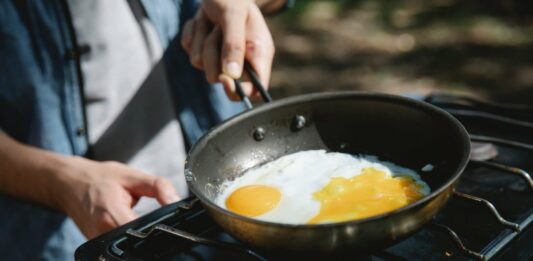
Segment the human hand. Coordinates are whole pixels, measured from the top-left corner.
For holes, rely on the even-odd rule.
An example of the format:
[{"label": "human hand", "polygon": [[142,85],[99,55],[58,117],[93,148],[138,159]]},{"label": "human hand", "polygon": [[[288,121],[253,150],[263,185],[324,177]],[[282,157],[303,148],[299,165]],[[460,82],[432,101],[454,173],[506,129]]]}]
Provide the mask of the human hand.
[{"label": "human hand", "polygon": [[177,201],[179,198],[172,184],[164,178],[152,176],[130,168],[120,163],[114,162],[97,162],[78,157],[70,157],[63,172],[58,192],[59,197],[58,202],[62,202],[60,208],[72,218],[83,233],[88,239],[93,238],[111,229],[124,224],[136,218],[135,214],[132,209],[138,201],[140,197],[145,196],[156,198],[160,204],[164,205]]},{"label": "human hand", "polygon": [[[183,29],[182,44],[184,48],[189,54],[192,65],[199,69],[204,70],[207,79],[210,83],[221,82],[229,98],[233,100],[238,100],[233,79],[239,79],[242,74],[245,57],[257,72],[261,83],[266,87],[268,86],[271,72],[271,68],[275,50],[272,38],[266,23],[259,9],[253,0],[241,0],[237,2],[233,0],[204,0],[195,17],[187,22]],[[254,98],[260,97],[250,81],[246,81],[241,84],[247,96]]]}]

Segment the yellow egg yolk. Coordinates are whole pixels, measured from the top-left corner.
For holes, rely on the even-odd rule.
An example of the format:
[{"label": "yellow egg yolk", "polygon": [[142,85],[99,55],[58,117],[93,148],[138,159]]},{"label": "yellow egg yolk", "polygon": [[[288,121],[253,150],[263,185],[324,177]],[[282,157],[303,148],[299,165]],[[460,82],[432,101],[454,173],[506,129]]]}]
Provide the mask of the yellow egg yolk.
[{"label": "yellow egg yolk", "polygon": [[355,176],[349,179],[341,177],[332,178],[329,183],[320,190],[314,193],[313,197],[321,203],[321,207],[319,213],[307,222],[310,224],[315,224],[327,222],[339,222],[363,218],[372,216],[391,211],[398,208],[405,206],[419,199],[423,196],[420,190],[421,186],[412,179],[408,177],[391,177],[384,172],[373,168],[365,168],[360,175]]},{"label": "yellow egg yolk", "polygon": [[273,187],[264,185],[248,185],[237,189],[230,195],[226,201],[226,207],[230,210],[241,215],[252,217],[259,216],[273,209],[277,205],[281,198],[281,194],[279,190]]}]

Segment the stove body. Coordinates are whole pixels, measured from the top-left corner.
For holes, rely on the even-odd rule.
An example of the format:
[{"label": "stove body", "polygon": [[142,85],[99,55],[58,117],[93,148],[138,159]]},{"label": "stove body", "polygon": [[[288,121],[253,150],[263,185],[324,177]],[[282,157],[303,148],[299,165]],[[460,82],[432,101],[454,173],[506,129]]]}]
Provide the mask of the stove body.
[{"label": "stove body", "polygon": [[[334,258],[338,260],[352,260],[356,258],[364,260],[526,260],[533,258],[533,181],[527,172],[533,172],[533,107],[482,102],[465,97],[444,95],[431,95],[424,100],[446,110],[458,118],[469,131],[473,145],[471,160],[461,178],[456,192],[449,202],[428,225],[406,239],[388,248],[368,253],[345,253]],[[254,260],[269,259],[280,260],[293,258],[254,250],[240,244],[214,223],[196,199],[191,198],[166,206],[88,242],[78,248],[75,260]],[[197,237],[209,239],[205,242],[193,242]]]}]

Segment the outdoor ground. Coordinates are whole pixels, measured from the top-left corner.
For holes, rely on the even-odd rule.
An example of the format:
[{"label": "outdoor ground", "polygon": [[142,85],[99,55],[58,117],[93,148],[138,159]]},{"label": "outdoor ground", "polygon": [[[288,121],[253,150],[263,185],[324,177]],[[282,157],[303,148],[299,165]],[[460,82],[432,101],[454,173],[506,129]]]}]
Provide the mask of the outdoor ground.
[{"label": "outdoor ground", "polygon": [[379,0],[325,1],[296,0],[296,7],[291,10],[269,20],[277,48],[271,86],[272,95],[276,98],[304,93],[328,90],[367,90],[394,93],[416,92],[422,94],[435,91],[447,91],[473,94],[503,100],[509,99],[533,105],[533,1],[501,0]]}]

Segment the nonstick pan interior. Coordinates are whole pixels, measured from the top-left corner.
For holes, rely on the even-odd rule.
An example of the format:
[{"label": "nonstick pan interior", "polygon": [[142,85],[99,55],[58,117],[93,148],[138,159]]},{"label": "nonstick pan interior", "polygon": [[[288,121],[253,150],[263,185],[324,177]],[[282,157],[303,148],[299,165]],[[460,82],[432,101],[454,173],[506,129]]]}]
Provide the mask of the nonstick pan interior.
[{"label": "nonstick pan interior", "polygon": [[[418,171],[434,192],[455,175],[468,156],[468,141],[461,125],[449,115],[433,107],[394,96],[356,93],[331,93],[310,95],[288,99],[280,103],[267,104],[231,119],[212,131],[197,144],[190,157],[187,172],[190,183],[197,192],[212,200],[218,195],[219,184],[242,174],[244,170],[297,151],[319,149],[357,154],[368,154],[378,156],[380,160],[388,161]],[[297,125],[302,116],[305,120],[305,126],[299,130]],[[432,171],[420,171],[425,167]]]}]

